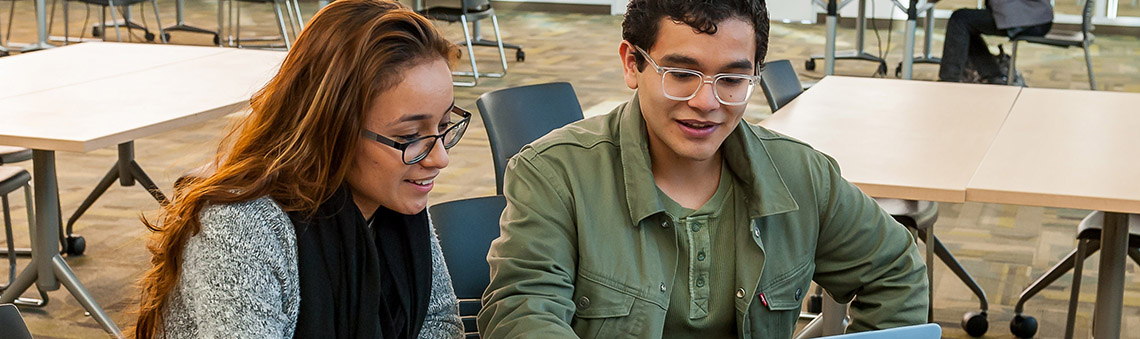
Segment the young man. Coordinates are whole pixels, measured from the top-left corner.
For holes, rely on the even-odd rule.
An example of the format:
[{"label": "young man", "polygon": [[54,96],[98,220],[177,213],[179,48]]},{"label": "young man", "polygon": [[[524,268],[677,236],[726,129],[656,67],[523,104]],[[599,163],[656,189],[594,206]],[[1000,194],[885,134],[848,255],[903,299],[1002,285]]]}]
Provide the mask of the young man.
[{"label": "young man", "polygon": [[477,323],[484,338],[728,338],[790,338],[813,279],[842,301],[851,301],[852,322],[849,329],[856,331],[924,323],[928,311],[925,267],[911,235],[865,195],[841,177],[835,161],[800,142],[740,121],[767,48],[768,14],[760,0],[632,0],[623,24],[624,41],[619,48],[626,84],[638,94],[613,112],[559,129],[523,148],[509,163],[504,184],[508,203],[502,218],[502,234],[490,250],[491,279]]}]

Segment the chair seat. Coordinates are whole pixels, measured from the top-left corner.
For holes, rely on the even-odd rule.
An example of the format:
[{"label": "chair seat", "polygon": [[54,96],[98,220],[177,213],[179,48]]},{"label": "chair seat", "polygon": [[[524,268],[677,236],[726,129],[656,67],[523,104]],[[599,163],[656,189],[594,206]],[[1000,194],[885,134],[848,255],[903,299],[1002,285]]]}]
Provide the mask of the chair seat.
[{"label": "chair seat", "polygon": [[9,146],[0,146],[0,164],[12,163],[29,160],[32,158],[32,150],[26,148]]},{"label": "chair seat", "polygon": [[[442,7],[433,7],[419,11],[419,14],[432,19],[454,23],[455,22],[461,22],[461,16],[464,14],[462,8]],[[469,22],[489,17],[495,14],[492,8],[489,7],[482,10],[468,10],[466,18]]]},{"label": "chair seat", "polygon": [[[1025,41],[1035,43],[1048,45],[1065,48],[1070,47],[1080,47],[1083,45],[1084,41],[1081,31],[1052,30],[1044,36],[1019,36],[1013,39],[1016,41]],[[1091,32],[1089,35],[1090,44],[1094,37]]]},{"label": "chair seat", "polygon": [[874,198],[881,208],[893,217],[903,217],[911,219],[915,222],[915,225],[905,225],[925,230],[937,220],[938,213],[937,204],[929,201],[921,201],[897,199]]},{"label": "chair seat", "polygon": [[[1077,238],[1082,239],[1099,240],[1103,226],[1104,212],[1100,211],[1096,211],[1091,213],[1082,220],[1078,226],[1078,231]],[[1128,214],[1129,232],[1129,246],[1135,248],[1140,246],[1140,214]]]},{"label": "chair seat", "polygon": [[22,168],[13,166],[0,166],[0,194],[7,194],[25,185],[30,182],[31,178],[30,174]]}]

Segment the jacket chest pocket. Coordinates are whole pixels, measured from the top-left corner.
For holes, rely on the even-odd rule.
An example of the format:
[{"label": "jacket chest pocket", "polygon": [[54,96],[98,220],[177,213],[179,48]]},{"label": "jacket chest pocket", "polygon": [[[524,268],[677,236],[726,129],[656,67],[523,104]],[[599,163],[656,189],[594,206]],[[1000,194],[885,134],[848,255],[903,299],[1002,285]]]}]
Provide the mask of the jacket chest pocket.
[{"label": "jacket chest pocket", "polygon": [[652,321],[659,316],[663,321],[664,315],[664,309],[652,303],[637,298],[632,294],[596,281],[580,276],[576,284],[573,300],[575,307],[575,314],[571,326],[580,338],[632,338],[653,337],[660,329],[647,328],[646,324],[656,323]]},{"label": "jacket chest pocket", "polygon": [[814,270],[814,263],[810,261],[784,274],[777,274],[770,280],[762,280],[750,310],[753,333],[765,338],[791,338],[800,313],[803,299],[807,297]]}]

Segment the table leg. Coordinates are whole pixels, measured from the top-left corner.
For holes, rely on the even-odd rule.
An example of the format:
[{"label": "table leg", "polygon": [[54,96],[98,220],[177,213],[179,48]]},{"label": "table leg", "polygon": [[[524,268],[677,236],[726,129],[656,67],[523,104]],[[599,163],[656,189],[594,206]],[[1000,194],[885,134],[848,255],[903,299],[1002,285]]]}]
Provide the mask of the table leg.
[{"label": "table leg", "polygon": [[909,6],[906,10],[908,15],[906,23],[905,40],[903,55],[902,72],[902,79],[905,79],[909,80],[913,78],[913,68],[917,13],[917,0],[909,0]]},{"label": "table leg", "polygon": [[121,338],[122,333],[95,301],[59,254],[59,229],[60,225],[59,200],[55,164],[54,151],[33,150],[33,175],[35,183],[36,229],[33,242],[33,255],[32,262],[0,297],[0,303],[12,302],[35,282],[39,291],[53,291],[59,289],[61,279],[69,291],[95,318],[107,332]]},{"label": "table leg", "polygon": [[829,0],[827,4],[826,26],[827,32],[827,36],[825,46],[825,75],[834,75],[835,53],[835,48],[837,36],[838,7],[837,0]]},{"label": "table leg", "polygon": [[1107,212],[1104,215],[1104,228],[1101,235],[1101,243],[1099,272],[1093,326],[1093,338],[1120,338],[1120,332],[1123,301],[1124,275],[1124,266],[1127,253],[1129,232],[1128,219],[1128,214]]},{"label": "table leg", "polygon": [[47,15],[46,0],[35,0],[36,19],[37,29],[37,41],[25,47],[22,51],[27,52],[45,49],[55,47],[47,42],[48,38],[47,25]]}]

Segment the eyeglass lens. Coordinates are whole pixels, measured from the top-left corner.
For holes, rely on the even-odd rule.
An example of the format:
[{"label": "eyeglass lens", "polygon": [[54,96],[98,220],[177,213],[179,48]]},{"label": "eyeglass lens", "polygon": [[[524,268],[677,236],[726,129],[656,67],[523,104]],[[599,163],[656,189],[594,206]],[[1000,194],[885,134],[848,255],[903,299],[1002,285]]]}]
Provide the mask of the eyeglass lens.
[{"label": "eyeglass lens", "polygon": [[[667,70],[663,75],[663,89],[668,96],[677,99],[691,99],[696,93],[704,81],[703,75],[695,72],[683,70]],[[715,93],[720,100],[726,103],[734,104],[746,102],[753,86],[751,80],[745,76],[720,75],[716,78],[713,83]]]}]

